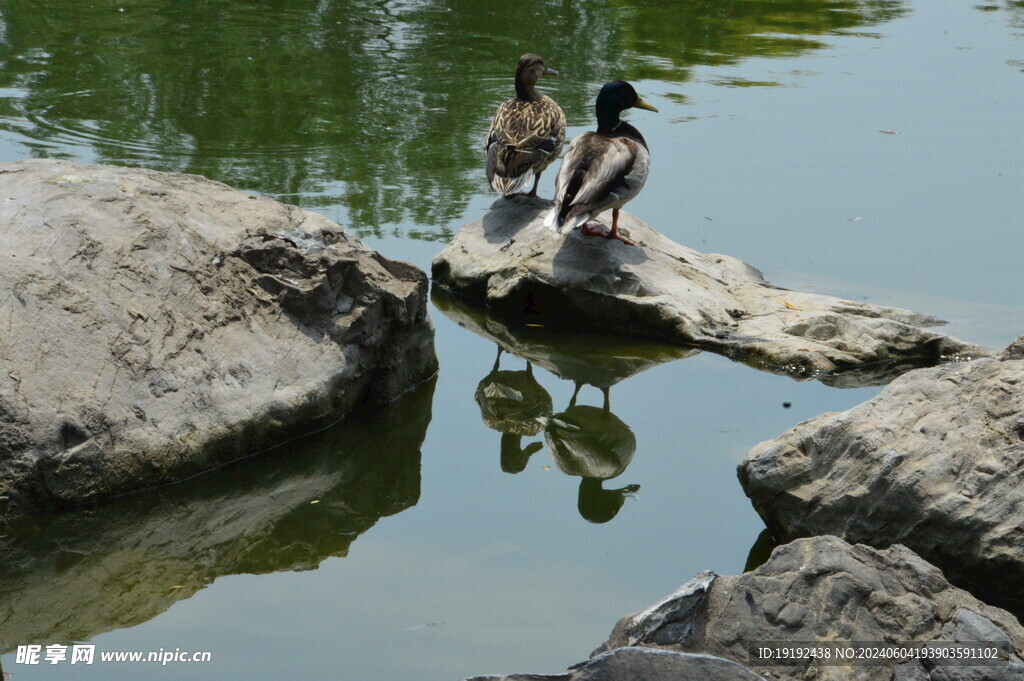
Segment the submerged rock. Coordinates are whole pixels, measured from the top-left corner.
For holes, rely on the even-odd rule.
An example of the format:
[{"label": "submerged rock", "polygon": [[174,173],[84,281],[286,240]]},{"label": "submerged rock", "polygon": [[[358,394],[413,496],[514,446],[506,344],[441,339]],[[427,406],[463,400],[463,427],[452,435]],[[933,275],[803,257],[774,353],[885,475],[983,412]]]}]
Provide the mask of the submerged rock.
[{"label": "submerged rock", "polygon": [[697,349],[654,342],[638,341],[594,333],[562,333],[555,324],[553,330],[538,324],[525,325],[516,324],[478,305],[468,304],[467,300],[435,287],[431,293],[431,300],[436,308],[457,324],[498,345],[500,351],[510,353],[577,385],[590,385],[602,390],[608,389],[625,379],[659,365],[699,354]]},{"label": "submerged rock", "polygon": [[825,376],[853,368],[860,372],[842,385],[881,384],[908,368],[907,361],[934,363],[950,357],[988,356],[987,350],[923,328],[943,323],[939,319],[904,310],[875,306],[816,294],[786,290],[769,284],[757,270],[730,256],[702,254],[672,242],[629,214],[621,213],[619,226],[637,246],[574,233],[555,239],[542,222],[550,201],[524,198],[497,201],[483,218],[465,226],[433,262],[433,279],[447,289],[484,302],[507,315],[527,315],[551,325],[597,328],[629,336],[704,347],[774,371]]},{"label": "submerged rock", "polygon": [[803,422],[774,440],[756,446],[737,469],[743,488],[775,537],[781,540],[820,534],[835,534],[849,541],[883,547],[900,542],[940,568],[955,582],[976,587],[986,594],[1018,594],[1024,584],[1024,363],[1011,349],[1003,357],[917,370],[900,377],[870,401],[840,413],[831,413]]},{"label": "submerged rock", "polygon": [[348,555],[352,543],[384,516],[396,515],[419,501],[421,448],[431,418],[432,380],[364,420],[361,414],[345,423],[288,444],[270,453],[199,476],[186,485],[175,485],[106,502],[75,513],[23,517],[10,523],[0,547],[0,653],[10,653],[19,645],[87,641],[107,631],[139,625],[225,576],[315,569],[327,557]]},{"label": "submerged rock", "polygon": [[704,681],[764,681],[763,677],[732,661],[709,655],[675,652],[637,647],[623,647],[598,656],[569,670],[564,674],[549,675],[517,674],[506,676],[477,676],[463,681],[681,681],[690,679]]},{"label": "submerged rock", "polygon": [[[902,545],[880,550],[861,545],[853,546],[835,537],[814,537],[777,547],[766,564],[744,575],[721,577],[709,572],[700,574],[669,597],[640,613],[622,618],[599,653],[625,646],[649,646],[714,655],[737,661],[768,677],[790,679],[889,681],[893,679],[1024,679],[1024,629],[1010,613],[984,604],[966,592],[950,585],[939,570]],[[790,666],[767,666],[751,655],[750,648],[759,644],[843,642],[916,643],[921,647],[932,641],[959,643],[984,641],[996,643],[1004,653],[1004,661],[994,666],[954,667],[926,660],[886,665],[875,659],[870,666],[840,666],[806,663]]]},{"label": "submerged rock", "polygon": [[432,328],[426,317],[427,277],[411,265],[382,258],[323,217],[194,176],[36,159],[0,166],[0,317],[6,325],[0,343],[0,518],[37,507],[56,508],[177,480],[334,421],[360,402],[389,400],[430,376],[436,370]]}]

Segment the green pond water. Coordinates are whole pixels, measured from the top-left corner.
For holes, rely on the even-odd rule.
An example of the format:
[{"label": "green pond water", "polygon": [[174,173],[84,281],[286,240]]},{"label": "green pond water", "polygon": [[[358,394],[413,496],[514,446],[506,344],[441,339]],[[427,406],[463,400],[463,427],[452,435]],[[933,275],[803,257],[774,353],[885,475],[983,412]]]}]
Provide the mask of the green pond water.
[{"label": "green pond water", "polygon": [[[195,173],[323,213],[386,254],[424,267],[461,226],[483,214],[494,199],[483,176],[483,137],[495,106],[512,93],[512,73],[518,54],[535,50],[562,75],[540,83],[566,110],[572,136],[592,126],[593,98],[604,81],[627,78],[661,113],[628,112],[652,148],[648,185],[627,209],[681,244],[740,257],[781,285],[932,313],[948,320],[950,334],[998,348],[1023,332],[1024,3],[938,0],[713,0],[680,2],[313,1],[3,0],[0,4],[0,162],[46,156]],[[440,368],[438,378],[384,410],[180,485],[65,515],[21,522],[0,540],[0,648],[4,670],[17,679],[341,679],[357,681],[453,681],[477,673],[560,672],[601,644],[618,617],[646,607],[703,568],[733,574],[763,554],[762,524],[736,482],[735,465],[751,447],[814,415],[853,406],[876,394],[880,387],[847,388],[765,373],[715,355],[605,338],[561,337],[541,329],[514,328],[436,294],[431,304]],[[100,651],[211,651],[206,664],[16,664],[17,644],[86,643]],[[509,417],[500,402],[510,388],[530,397],[527,418]],[[541,196],[553,193],[554,168],[541,179]],[[556,414],[545,430],[529,416]],[[591,469],[572,454],[592,451]],[[606,397],[613,416],[596,419]]]}]

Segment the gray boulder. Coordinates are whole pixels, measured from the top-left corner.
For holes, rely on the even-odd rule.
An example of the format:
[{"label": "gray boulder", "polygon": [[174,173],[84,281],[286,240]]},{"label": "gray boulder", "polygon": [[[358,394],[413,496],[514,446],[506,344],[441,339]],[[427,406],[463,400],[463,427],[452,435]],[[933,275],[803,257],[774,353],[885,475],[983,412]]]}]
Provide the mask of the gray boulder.
[{"label": "gray boulder", "polygon": [[1002,359],[1024,359],[1024,334],[1013,341],[999,356]]},{"label": "gray boulder", "polygon": [[[712,573],[702,573],[660,603],[619,621],[601,652],[626,646],[645,646],[708,654],[734,660],[767,677],[794,679],[889,681],[893,679],[1024,679],[1021,656],[1024,645],[1024,629],[1010,613],[985,604],[963,590],[951,586],[939,570],[902,545],[880,550],[861,545],[853,546],[834,536],[799,540],[776,548],[768,562],[751,572],[736,576],[720,577]],[[788,666],[771,666],[751,654],[751,646],[779,643],[903,642],[924,645],[928,642],[964,643],[974,641],[991,641],[1003,651],[1003,660],[994,666],[953,666],[916,661],[899,664],[849,665],[810,663]]]},{"label": "gray boulder", "polygon": [[776,539],[832,533],[849,541],[881,547],[902,543],[942,569],[952,581],[974,587],[987,598],[994,594],[1018,594],[1024,580],[1024,360],[1007,351],[1000,360],[991,358],[913,371],[896,380],[872,400],[844,412],[826,414],[801,423],[778,438],[756,446],[737,468],[741,484]]},{"label": "gray boulder", "polygon": [[620,228],[637,246],[571,232],[559,239],[542,225],[550,201],[521,198],[498,200],[484,217],[462,228],[450,245],[435,258],[432,269],[434,280],[451,291],[476,299],[506,314],[541,318],[545,323],[597,328],[630,336],[712,349],[763,368],[784,373],[827,376],[846,370],[867,371],[841,383],[846,386],[883,383],[909,368],[907,361],[932,364],[947,358],[988,356],[990,351],[923,328],[943,323],[939,319],[904,310],[876,306],[810,293],[785,290],[768,283],[757,270],[730,256],[701,254],[671,241],[629,214],[620,214]]},{"label": "gray boulder", "polygon": [[597,656],[571,669],[565,674],[549,675],[517,674],[506,676],[477,676],[463,681],[682,681],[691,679],[702,681],[765,681],[762,677],[734,662],[709,655],[676,652],[637,647],[623,647]]},{"label": "gray boulder", "polygon": [[427,280],[417,268],[379,256],[323,217],[194,176],[35,159],[0,166],[0,314],[4,327],[0,343],[0,519],[32,508],[57,508],[181,479],[339,419],[359,403],[388,401],[434,374],[433,330],[426,316]]},{"label": "gray boulder", "polygon": [[316,569],[327,557],[348,555],[353,543],[382,517],[396,514],[419,502],[421,447],[431,417],[432,381],[397,399],[364,424],[351,420],[289,444],[280,456],[261,456],[214,470],[188,482],[105,502],[82,512],[60,514],[53,517],[25,516],[10,522],[0,546],[0,653],[10,653],[19,645],[87,641],[107,631],[135,626],[157,616],[177,602],[189,598],[222,576]]}]

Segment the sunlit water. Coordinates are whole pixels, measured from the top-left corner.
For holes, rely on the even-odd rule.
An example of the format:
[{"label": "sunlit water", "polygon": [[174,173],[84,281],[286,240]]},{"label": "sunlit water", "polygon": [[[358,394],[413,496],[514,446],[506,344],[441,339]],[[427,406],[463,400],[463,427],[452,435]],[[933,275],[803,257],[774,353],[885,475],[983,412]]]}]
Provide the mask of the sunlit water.
[{"label": "sunlit water", "polygon": [[[490,206],[482,171],[482,139],[492,108],[512,91],[510,69],[521,51],[539,51],[562,75],[541,84],[567,111],[572,135],[591,126],[593,93],[604,80],[627,77],[662,113],[629,113],[650,144],[653,160],[649,184],[628,209],[676,241],[704,251],[732,254],[760,268],[774,283],[935,314],[950,320],[949,333],[994,348],[1024,332],[1020,255],[1024,249],[1021,189],[1024,185],[1024,7],[1021,3],[761,1],[655,3],[455,2],[215,2],[184,8],[157,2],[11,2],[0,5],[0,161],[45,155],[198,173],[324,213],[386,254],[426,268],[451,234]],[[8,539],[18,560],[6,568],[0,610],[4,669],[18,679],[325,679],[442,681],[484,672],[557,672],[589,655],[623,614],[643,608],[700,570],[739,573],[762,527],[736,481],[735,465],[753,445],[823,411],[850,408],[879,389],[842,390],[763,373],[708,353],[676,358],[654,347],[595,346],[595,355],[623,358],[641,372],[604,367],[619,452],[633,450],[625,470],[602,487],[623,490],[617,512],[595,524],[581,515],[580,478],[562,473],[540,430],[512,441],[485,423],[477,393],[495,380],[494,324],[432,307],[441,370],[436,381],[370,423],[281,448],[273,459],[75,516],[30,523]],[[15,665],[13,645],[73,641],[94,643],[98,650],[210,650],[214,661],[195,665]],[[547,393],[554,413],[567,413],[575,388],[548,339],[512,330],[534,365],[530,394]],[[504,379],[523,382],[527,361],[506,353],[500,359]],[[584,385],[575,406],[602,407],[602,392]],[[242,533],[248,513],[265,518],[261,534]],[[551,196],[554,172],[542,179],[541,195]]]}]

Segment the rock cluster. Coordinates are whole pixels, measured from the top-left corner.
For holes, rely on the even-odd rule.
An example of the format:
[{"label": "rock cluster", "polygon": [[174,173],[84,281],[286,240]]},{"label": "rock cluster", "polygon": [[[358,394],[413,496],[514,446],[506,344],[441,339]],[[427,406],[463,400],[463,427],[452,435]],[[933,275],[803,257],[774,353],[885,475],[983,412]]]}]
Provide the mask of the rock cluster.
[{"label": "rock cluster", "polygon": [[[740,576],[720,577],[708,572],[697,576],[668,598],[642,612],[620,619],[605,647],[652,646],[711,654],[738,661],[767,676],[789,679],[888,681],[895,679],[971,679],[981,670],[989,680],[1024,678],[1024,629],[1010,613],[984,604],[964,590],[951,586],[940,571],[900,544],[884,550],[850,544],[833,536],[797,540],[776,549],[767,563]],[[913,643],[945,642],[951,645],[977,641],[994,642],[1005,654],[1004,661],[994,666],[951,667],[931,660],[916,660],[904,663],[843,666],[809,663],[790,666],[765,665],[751,654],[751,645],[773,643],[842,642]]]},{"label": "rock cluster", "polygon": [[831,533],[849,541],[881,547],[902,543],[944,571],[954,582],[976,586],[982,594],[1019,593],[1024,581],[1024,362],[1014,350],[1020,340],[999,357],[915,370],[895,380],[875,398],[842,413],[831,413],[803,422],[776,439],[756,446],[739,466],[740,483],[775,537],[782,540]]}]

